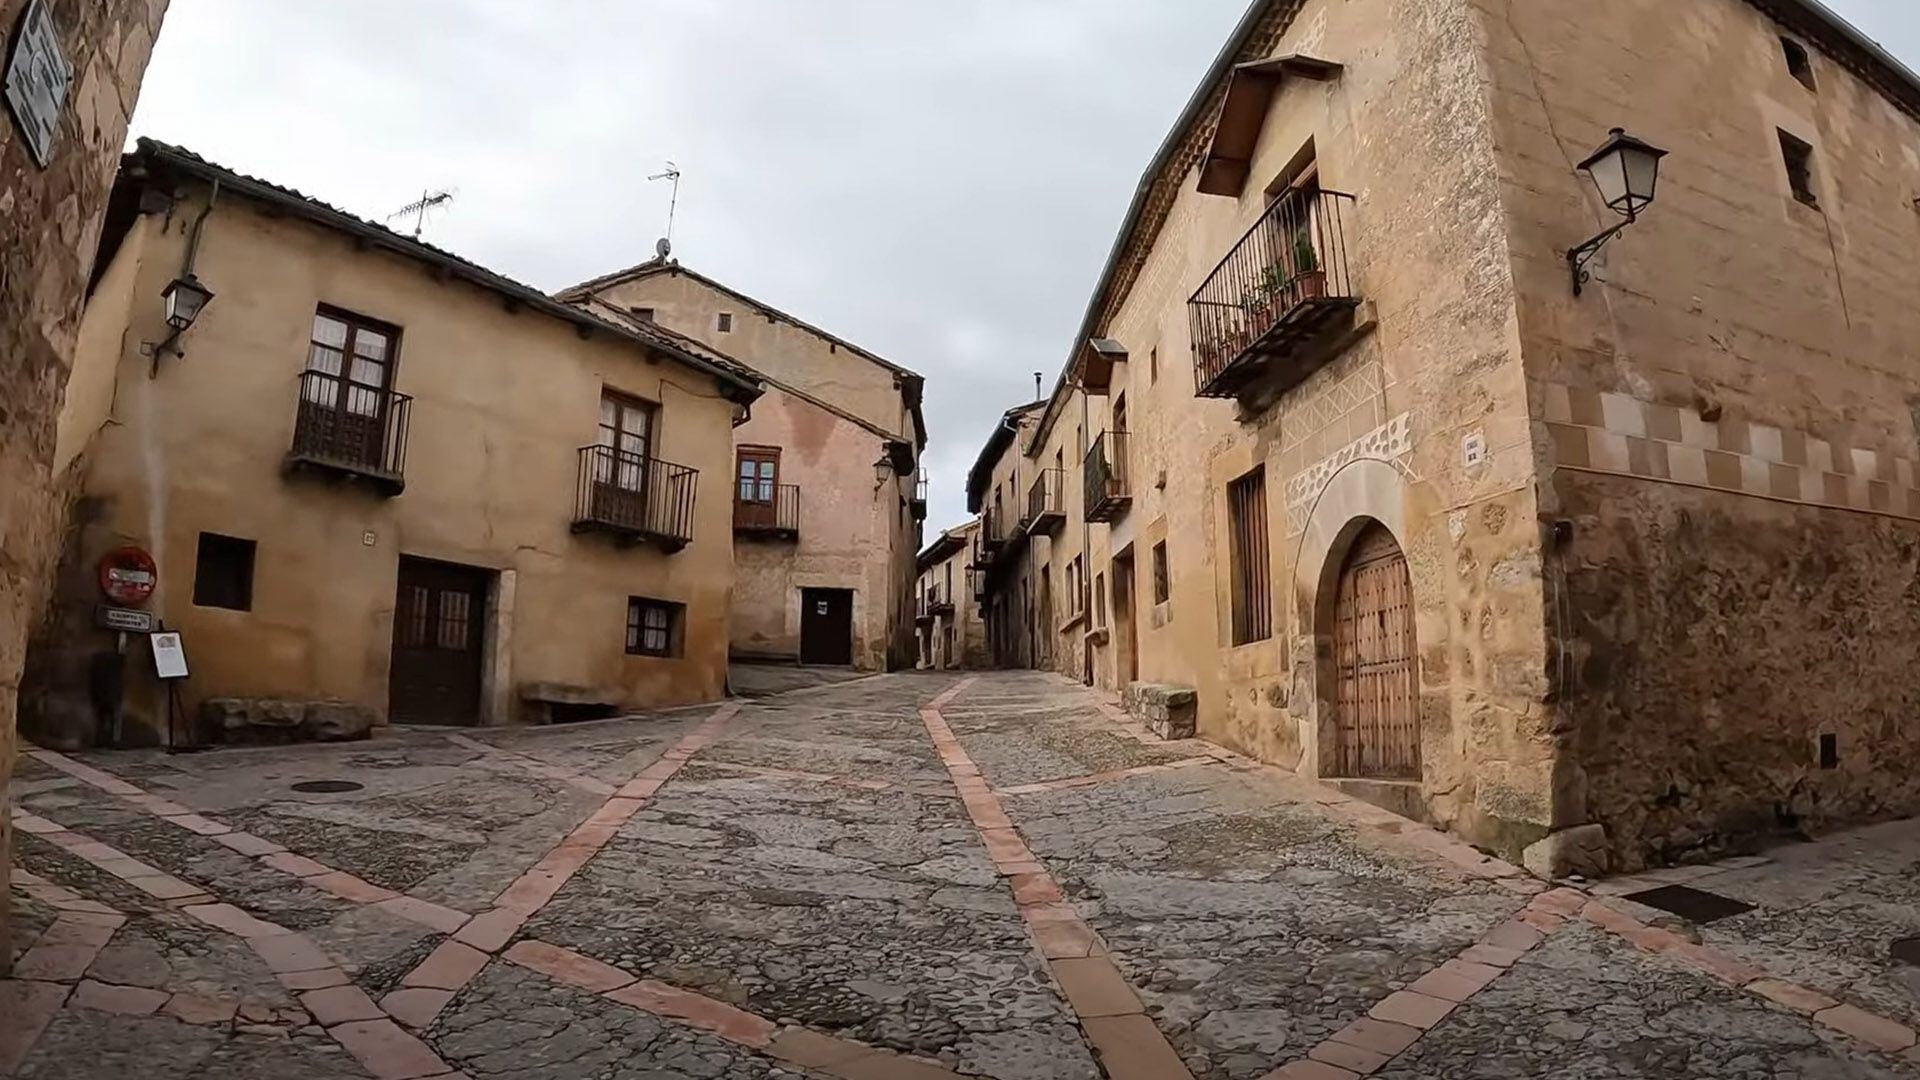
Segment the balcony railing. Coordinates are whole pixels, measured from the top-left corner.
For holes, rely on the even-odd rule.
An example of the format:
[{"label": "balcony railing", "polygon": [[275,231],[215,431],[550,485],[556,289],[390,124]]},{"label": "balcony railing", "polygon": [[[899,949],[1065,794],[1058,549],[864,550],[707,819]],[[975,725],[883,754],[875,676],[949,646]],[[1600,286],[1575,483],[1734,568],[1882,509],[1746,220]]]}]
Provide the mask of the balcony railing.
[{"label": "balcony railing", "polygon": [[412,399],[407,395],[311,369],[300,374],[298,407],[292,444],[285,460],[287,467],[368,482],[383,495],[399,495],[404,489],[404,467]]},{"label": "balcony railing", "polygon": [[969,567],[966,571],[970,595],[977,601],[983,601],[989,596],[989,577],[981,568]]},{"label": "balcony railing", "polygon": [[669,551],[677,551],[691,541],[698,474],[696,469],[596,445],[580,448],[573,532],[602,531],[630,541],[654,543]]},{"label": "balcony railing", "polygon": [[1291,194],[1276,201],[1224,259],[1188,303],[1198,397],[1234,397],[1257,378],[1271,371],[1280,390],[1302,382],[1323,359],[1309,349],[1357,305],[1349,269],[1345,225],[1355,199],[1349,194],[1328,191]]},{"label": "balcony railing", "polygon": [[764,485],[744,478],[736,484],[733,523],[735,534],[775,537],[785,539],[798,539],[800,519],[800,490],[798,485]]},{"label": "balcony railing", "polygon": [[1023,523],[1026,533],[1051,532],[1065,521],[1064,490],[1064,470],[1049,468],[1041,470],[1028,494],[1027,510]]},{"label": "balcony railing", "polygon": [[1129,462],[1129,434],[1124,431],[1111,431],[1098,436],[1091,444],[1084,461],[1084,495],[1085,519],[1090,522],[1111,522],[1122,516],[1131,505],[1132,497]]}]

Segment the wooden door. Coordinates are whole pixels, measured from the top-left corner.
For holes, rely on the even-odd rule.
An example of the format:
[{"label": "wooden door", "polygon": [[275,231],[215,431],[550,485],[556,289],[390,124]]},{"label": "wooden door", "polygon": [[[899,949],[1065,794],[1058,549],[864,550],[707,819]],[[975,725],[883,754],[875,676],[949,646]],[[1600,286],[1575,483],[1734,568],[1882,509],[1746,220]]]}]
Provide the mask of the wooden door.
[{"label": "wooden door", "polygon": [[1421,775],[1417,648],[1410,579],[1406,559],[1390,532],[1374,523],[1356,541],[1341,573],[1335,620],[1335,651],[1338,681],[1337,702],[1338,752],[1333,758],[1338,775],[1361,778],[1418,779]]},{"label": "wooden door", "polygon": [[736,524],[752,528],[773,528],[777,523],[776,506],[780,452],[777,448],[743,447],[738,451],[736,494]]},{"label": "wooden door", "polygon": [[1118,637],[1116,687],[1121,690],[1138,678],[1138,642],[1134,600],[1135,584],[1135,561],[1131,554],[1113,561],[1113,633]]},{"label": "wooden door", "polygon": [[478,722],[482,683],[484,630],[489,571],[405,556],[400,563],[390,676],[390,720],[397,723],[472,725]]},{"label": "wooden door", "polygon": [[607,390],[602,397],[594,466],[594,505],[595,519],[634,528],[650,528],[652,523],[648,502],[655,433],[655,408],[652,404]]},{"label": "wooden door", "polygon": [[386,426],[395,359],[396,329],[336,310],[323,309],[314,316],[306,375],[303,381],[297,437],[302,452],[369,470],[386,467]]},{"label": "wooden door", "polygon": [[809,589],[802,589],[801,646],[801,660],[802,664],[851,665],[853,658],[852,629],[852,591],[843,589]]}]

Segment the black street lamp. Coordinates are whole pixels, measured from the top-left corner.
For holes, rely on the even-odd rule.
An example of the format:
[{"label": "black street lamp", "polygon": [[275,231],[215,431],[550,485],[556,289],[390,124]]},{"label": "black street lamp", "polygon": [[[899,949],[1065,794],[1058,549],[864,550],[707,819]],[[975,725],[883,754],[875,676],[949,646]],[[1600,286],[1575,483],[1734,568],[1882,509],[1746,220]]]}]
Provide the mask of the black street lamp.
[{"label": "black street lamp", "polygon": [[1607,207],[1626,218],[1622,222],[1567,252],[1576,296],[1580,295],[1590,276],[1587,266],[1605,245],[1636,220],[1639,214],[1652,204],[1656,196],[1660,162],[1668,152],[1627,134],[1622,128],[1614,128],[1606,143],[1577,167],[1589,174]]},{"label": "black street lamp", "polygon": [[191,327],[201,312],[214,296],[192,273],[184,277],[174,279],[163,291],[167,324],[178,333],[183,333]]}]

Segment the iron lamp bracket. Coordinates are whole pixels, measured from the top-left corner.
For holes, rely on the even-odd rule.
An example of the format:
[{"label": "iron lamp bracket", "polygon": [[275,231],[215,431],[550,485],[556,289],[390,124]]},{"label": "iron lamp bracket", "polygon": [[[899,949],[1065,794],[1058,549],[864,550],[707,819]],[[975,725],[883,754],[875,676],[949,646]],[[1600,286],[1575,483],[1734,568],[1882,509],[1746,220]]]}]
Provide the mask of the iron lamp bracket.
[{"label": "iron lamp bracket", "polygon": [[1572,275],[1574,293],[1576,297],[1582,295],[1584,286],[1592,280],[1589,265],[1608,244],[1636,220],[1636,215],[1629,215],[1625,220],[1576,247],[1569,250],[1567,256]]}]

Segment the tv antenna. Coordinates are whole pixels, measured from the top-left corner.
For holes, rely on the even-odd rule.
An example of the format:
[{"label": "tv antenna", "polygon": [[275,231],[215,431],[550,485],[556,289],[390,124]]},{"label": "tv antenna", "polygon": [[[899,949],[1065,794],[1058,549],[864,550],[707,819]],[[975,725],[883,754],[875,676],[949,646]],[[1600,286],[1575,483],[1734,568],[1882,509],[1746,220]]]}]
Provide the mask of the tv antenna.
[{"label": "tv antenna", "polygon": [[670,253],[677,205],[678,192],[682,175],[676,164],[669,160],[664,171],[648,177],[649,182],[664,180],[671,180],[672,189],[666,235],[657,246],[657,250],[663,259]]},{"label": "tv antenna", "polygon": [[417,240],[421,237],[428,212],[439,208],[452,202],[456,193],[450,189],[437,191],[424,191],[421,198],[403,207],[389,216],[388,221],[412,215],[415,219],[412,237]]}]

